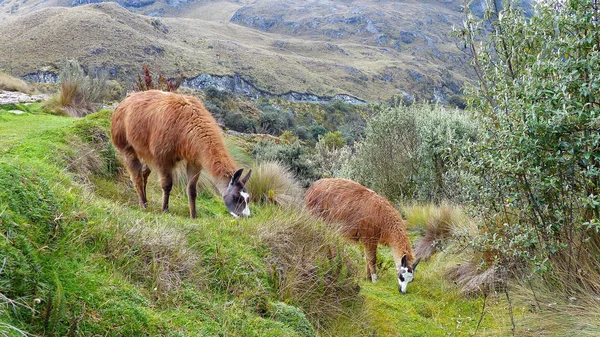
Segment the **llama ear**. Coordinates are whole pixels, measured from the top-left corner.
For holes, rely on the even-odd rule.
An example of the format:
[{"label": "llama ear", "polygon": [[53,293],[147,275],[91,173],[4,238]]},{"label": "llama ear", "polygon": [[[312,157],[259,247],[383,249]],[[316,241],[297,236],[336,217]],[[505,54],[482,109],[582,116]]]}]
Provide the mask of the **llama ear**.
[{"label": "llama ear", "polygon": [[233,185],[238,182],[239,179],[243,171],[243,168],[240,169],[236,171],[231,179],[230,184],[230,186]]},{"label": "llama ear", "polygon": [[419,258],[413,263],[412,268],[413,272],[414,272],[421,259],[422,258]]},{"label": "llama ear", "polygon": [[250,177],[252,172],[251,168],[241,181],[244,185],[246,184]]},{"label": "llama ear", "polygon": [[401,261],[401,267],[405,267],[403,268],[407,267],[407,258],[406,254],[402,256]]}]

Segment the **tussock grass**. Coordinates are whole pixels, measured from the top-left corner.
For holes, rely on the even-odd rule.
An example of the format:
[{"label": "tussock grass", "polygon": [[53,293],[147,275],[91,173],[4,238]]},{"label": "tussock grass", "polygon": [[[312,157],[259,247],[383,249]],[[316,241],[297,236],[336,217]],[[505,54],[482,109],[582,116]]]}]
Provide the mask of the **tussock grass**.
[{"label": "tussock grass", "polygon": [[33,91],[30,85],[29,85],[24,81],[20,79],[5,73],[0,72],[0,90],[13,91],[21,92],[31,94]]},{"label": "tussock grass", "polygon": [[591,337],[600,335],[600,298],[598,294],[581,292],[571,295],[562,294],[552,287],[544,286],[542,282],[532,280],[528,283],[524,282],[518,284],[512,289],[515,305],[527,308],[529,313],[517,322],[516,334],[520,336],[572,336]]},{"label": "tussock grass", "polygon": [[336,317],[343,316],[348,307],[357,301],[359,288],[356,282],[356,269],[340,238],[333,230],[304,211],[296,211],[289,209],[283,212],[274,214],[265,220],[260,226],[259,238],[267,244],[271,252],[269,259],[270,272],[280,300],[292,303],[302,308],[313,324],[322,329],[330,325]]},{"label": "tussock grass", "polygon": [[99,73],[94,76],[85,75],[84,71],[76,60],[68,60],[61,70],[60,75],[60,89],[58,95],[50,99],[45,106],[48,110],[60,115],[66,115],[74,117],[82,117],[95,111],[99,103],[102,103],[105,98],[109,96],[108,78],[106,73]]},{"label": "tussock grass", "polygon": [[295,179],[293,174],[283,165],[277,162],[269,161],[265,161],[252,166],[252,175],[246,186],[254,202],[261,204],[270,203],[287,206],[302,204],[302,190],[300,185]]},{"label": "tussock grass", "polygon": [[114,261],[124,273],[134,280],[143,282],[155,291],[155,296],[165,296],[171,291],[182,285],[183,279],[192,274],[197,269],[198,257],[188,247],[186,234],[176,227],[169,223],[163,223],[156,220],[149,220],[141,218],[128,223],[106,224],[110,226],[110,240],[107,241],[105,253],[110,260]]},{"label": "tussock grass", "polygon": [[460,207],[446,203],[438,206],[432,204],[422,205],[411,205],[404,208],[409,228],[414,228],[424,232],[424,236],[414,245],[415,257],[427,260],[439,249],[443,247],[453,237],[471,236],[476,234],[477,230],[474,224],[466,215]]}]

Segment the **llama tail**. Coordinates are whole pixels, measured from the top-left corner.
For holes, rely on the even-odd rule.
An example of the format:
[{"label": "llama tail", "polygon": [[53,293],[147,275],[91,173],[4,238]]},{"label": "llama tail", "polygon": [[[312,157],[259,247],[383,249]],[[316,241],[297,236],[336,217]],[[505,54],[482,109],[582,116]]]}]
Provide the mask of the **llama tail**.
[{"label": "llama tail", "polygon": [[426,229],[425,236],[420,239],[415,245],[414,250],[415,258],[420,258],[424,260],[429,260],[436,250],[438,248],[453,235],[453,231],[454,223],[452,219],[452,210],[448,207],[443,206],[440,211],[430,217],[425,225]]}]

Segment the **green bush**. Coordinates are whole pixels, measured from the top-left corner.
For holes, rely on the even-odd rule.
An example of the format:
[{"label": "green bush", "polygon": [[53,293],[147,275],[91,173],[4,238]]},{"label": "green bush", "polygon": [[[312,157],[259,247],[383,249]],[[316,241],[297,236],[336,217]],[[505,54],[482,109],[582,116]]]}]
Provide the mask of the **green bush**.
[{"label": "green bush", "polygon": [[298,142],[291,144],[278,144],[268,141],[261,141],[255,145],[251,152],[257,161],[276,161],[288,167],[302,186],[306,187],[310,185],[314,180],[318,179],[319,176],[316,170],[316,166],[312,159],[308,149],[304,147]]},{"label": "green bush", "polygon": [[464,144],[471,142],[476,136],[476,124],[463,113],[455,110],[446,110],[439,106],[424,104],[414,104],[410,106],[385,107],[369,121],[365,140],[357,146],[357,156],[343,169],[344,175],[369,187],[391,199],[398,199],[439,202],[444,199],[459,200],[463,197],[460,185],[462,176],[454,161],[455,152]]},{"label": "green bush", "polygon": [[280,302],[276,302],[269,305],[269,315],[271,318],[283,323],[287,326],[291,327],[303,337],[311,337],[316,336],[316,332],[304,314],[299,308]]},{"label": "green bush", "polygon": [[472,186],[484,218],[481,229],[486,238],[477,244],[503,266],[515,264],[541,272],[555,289],[600,294],[600,198],[600,94],[600,30],[598,26],[598,8],[583,0],[571,0],[563,2],[540,2],[535,15],[528,17],[510,3],[499,13],[492,7],[483,20],[469,20],[461,33],[481,79],[479,88],[470,88],[471,105],[483,130],[479,143],[466,149],[468,167],[478,179],[474,180]]},{"label": "green bush", "polygon": [[281,134],[285,130],[293,129],[296,124],[295,118],[293,114],[290,110],[286,109],[280,109],[273,106],[268,105],[264,105],[259,108],[261,109],[259,123],[259,129],[261,132],[268,133],[273,135],[277,135]]}]

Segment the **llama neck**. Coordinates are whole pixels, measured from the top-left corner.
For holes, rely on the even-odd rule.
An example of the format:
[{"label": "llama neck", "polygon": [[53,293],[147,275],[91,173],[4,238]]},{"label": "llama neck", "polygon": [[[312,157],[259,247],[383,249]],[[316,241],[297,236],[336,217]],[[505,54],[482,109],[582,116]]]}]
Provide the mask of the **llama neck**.
[{"label": "llama neck", "polygon": [[407,263],[410,264],[414,259],[411,243],[407,232],[404,228],[405,224],[401,222],[394,227],[392,233],[390,236],[391,241],[390,244],[392,251],[393,258],[396,266],[396,269],[399,270],[401,263],[402,258],[405,254],[407,257]]},{"label": "llama neck", "polygon": [[193,140],[193,145],[190,150],[192,152],[190,158],[195,158],[195,164],[200,167],[208,171],[210,174],[222,188],[225,188],[228,184],[236,170],[234,162],[230,156],[226,147],[222,136],[219,129],[205,129],[200,134],[196,134]]}]

